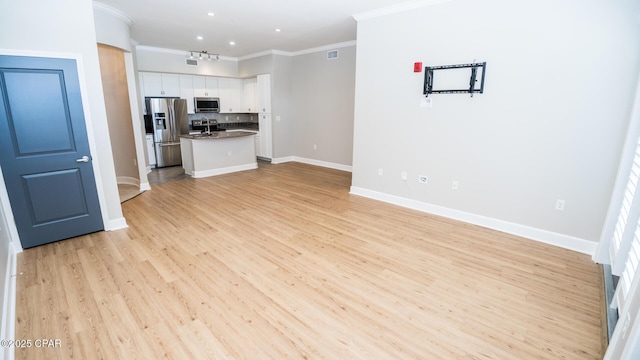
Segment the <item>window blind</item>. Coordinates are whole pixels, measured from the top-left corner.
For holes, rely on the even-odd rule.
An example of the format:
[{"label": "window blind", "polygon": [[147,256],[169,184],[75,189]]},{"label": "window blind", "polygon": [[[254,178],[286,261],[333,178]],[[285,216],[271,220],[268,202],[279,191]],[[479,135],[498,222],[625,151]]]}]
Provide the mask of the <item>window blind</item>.
[{"label": "window blind", "polygon": [[621,276],[615,292],[615,302],[612,306],[617,307],[619,315],[623,311],[626,301],[630,295],[629,292],[636,277],[637,277],[640,263],[640,189],[638,188],[640,176],[640,135],[636,142],[635,150],[631,167],[612,238],[610,251],[612,263],[611,266],[613,274]]},{"label": "window blind", "polygon": [[614,230],[612,239],[610,252],[612,264],[612,273],[616,275],[620,276],[624,270],[636,229],[636,225],[640,214],[640,194],[638,190],[638,183],[640,179],[640,137],[638,137],[634,155],[619,213]]},{"label": "window blind", "polygon": [[619,281],[618,288],[616,289],[619,315],[623,308],[624,310],[624,305],[630,294],[629,293],[634,280],[638,274],[638,270],[640,262],[640,222],[638,222],[635,230],[634,235],[622,275]]}]

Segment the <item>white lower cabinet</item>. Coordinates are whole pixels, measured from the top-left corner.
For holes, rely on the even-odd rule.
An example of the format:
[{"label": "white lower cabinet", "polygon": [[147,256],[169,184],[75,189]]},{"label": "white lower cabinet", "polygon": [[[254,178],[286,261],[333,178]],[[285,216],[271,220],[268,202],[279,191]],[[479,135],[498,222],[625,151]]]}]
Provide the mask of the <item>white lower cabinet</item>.
[{"label": "white lower cabinet", "polygon": [[153,135],[151,134],[147,134],[146,137],[147,150],[148,154],[149,164],[150,167],[155,167],[156,165],[156,159],[155,152]]},{"label": "white lower cabinet", "polygon": [[263,158],[272,159],[272,123],[271,114],[259,114],[259,142],[260,142],[259,146],[260,150],[258,156]]},{"label": "white lower cabinet", "polygon": [[255,148],[256,156],[261,156],[260,143],[260,136],[258,132],[254,137],[255,144]]}]

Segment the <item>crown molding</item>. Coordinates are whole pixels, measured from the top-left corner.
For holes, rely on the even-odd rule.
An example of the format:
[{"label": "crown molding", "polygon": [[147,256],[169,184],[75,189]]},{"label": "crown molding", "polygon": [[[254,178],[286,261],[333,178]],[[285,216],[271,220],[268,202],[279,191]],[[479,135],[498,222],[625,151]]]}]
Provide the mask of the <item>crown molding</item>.
[{"label": "crown molding", "polygon": [[293,52],[282,51],[273,49],[259,52],[243,56],[238,58],[240,60],[246,60],[263,56],[270,55],[275,55],[290,56],[290,57],[302,55],[324,51],[333,50],[346,47],[356,46],[356,40],[326,45],[318,47],[301,50]]},{"label": "crown molding", "polygon": [[247,55],[239,57],[238,60],[242,61],[263,56],[270,55],[275,55],[292,56],[292,53],[289,52],[272,49],[268,50],[267,50]]},{"label": "crown molding", "polygon": [[[290,52],[273,49],[263,51],[239,57],[230,57],[219,55],[221,60],[232,61],[241,61],[268,55],[274,55],[289,56],[291,57],[324,51],[335,50],[341,48],[356,46],[356,40],[326,45],[318,47],[301,50],[300,51]],[[182,55],[184,56],[189,55],[190,51],[154,47],[142,45],[135,46],[136,51],[143,51],[178,55]],[[218,54],[210,54],[214,56]]]},{"label": "crown molding", "polygon": [[119,10],[105,4],[95,1],[91,2],[93,6],[93,10],[102,12],[102,13],[113,16],[126,24],[130,27],[133,25],[133,22],[126,14]]},{"label": "crown molding", "polygon": [[333,50],[341,48],[356,46],[357,43],[356,40],[349,41],[322,46],[293,52],[292,55],[293,56],[303,55],[317,52]]},{"label": "crown molding", "polygon": [[419,0],[417,1],[406,2],[374,10],[356,14],[352,15],[354,19],[359,22],[360,21],[379,17],[397,13],[438,4],[450,1],[452,0]]}]

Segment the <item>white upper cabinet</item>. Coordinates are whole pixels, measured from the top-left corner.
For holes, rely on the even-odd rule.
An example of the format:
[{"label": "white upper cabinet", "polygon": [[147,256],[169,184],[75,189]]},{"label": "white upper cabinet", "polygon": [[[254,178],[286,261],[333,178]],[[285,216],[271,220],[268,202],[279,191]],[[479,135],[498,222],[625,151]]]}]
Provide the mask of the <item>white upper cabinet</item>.
[{"label": "white upper cabinet", "polygon": [[144,103],[144,97],[178,97],[186,99],[188,106],[187,111],[191,114],[195,113],[194,98],[199,97],[218,97],[220,101],[220,113],[271,113],[271,86],[269,74],[258,75],[257,77],[245,79],[209,76],[150,72],[139,72],[140,92]]},{"label": "white upper cabinet", "polygon": [[194,93],[193,76],[189,75],[179,75],[180,87],[180,98],[186,99],[187,103],[187,112],[191,114],[195,113],[194,100]]},{"label": "white upper cabinet", "polygon": [[219,97],[218,82],[218,78],[211,76],[193,76],[194,96],[197,97]]},{"label": "white upper cabinet", "polygon": [[244,111],[243,108],[244,95],[243,90],[243,79],[220,77],[218,80],[218,86],[220,102],[220,113],[239,113]]},{"label": "white upper cabinet", "polygon": [[263,113],[271,113],[271,87],[270,74],[263,74],[257,76],[257,100],[258,112]]},{"label": "white upper cabinet", "polygon": [[142,76],[144,84],[144,93],[145,97],[180,97],[180,86],[179,75],[175,74],[142,72]]},{"label": "white upper cabinet", "polygon": [[248,79],[244,79],[244,90],[243,88],[244,96],[244,112],[251,113],[258,113],[256,97],[257,87],[257,78],[250,78]]}]

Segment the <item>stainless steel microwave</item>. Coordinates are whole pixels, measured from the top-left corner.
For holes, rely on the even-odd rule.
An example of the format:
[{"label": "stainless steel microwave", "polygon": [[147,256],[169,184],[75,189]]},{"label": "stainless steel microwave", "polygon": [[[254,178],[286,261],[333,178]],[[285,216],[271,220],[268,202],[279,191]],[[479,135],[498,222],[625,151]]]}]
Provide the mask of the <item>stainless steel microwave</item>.
[{"label": "stainless steel microwave", "polygon": [[220,110],[220,103],[219,98],[203,97],[194,97],[195,109],[195,113],[204,112],[209,112],[218,113]]}]

